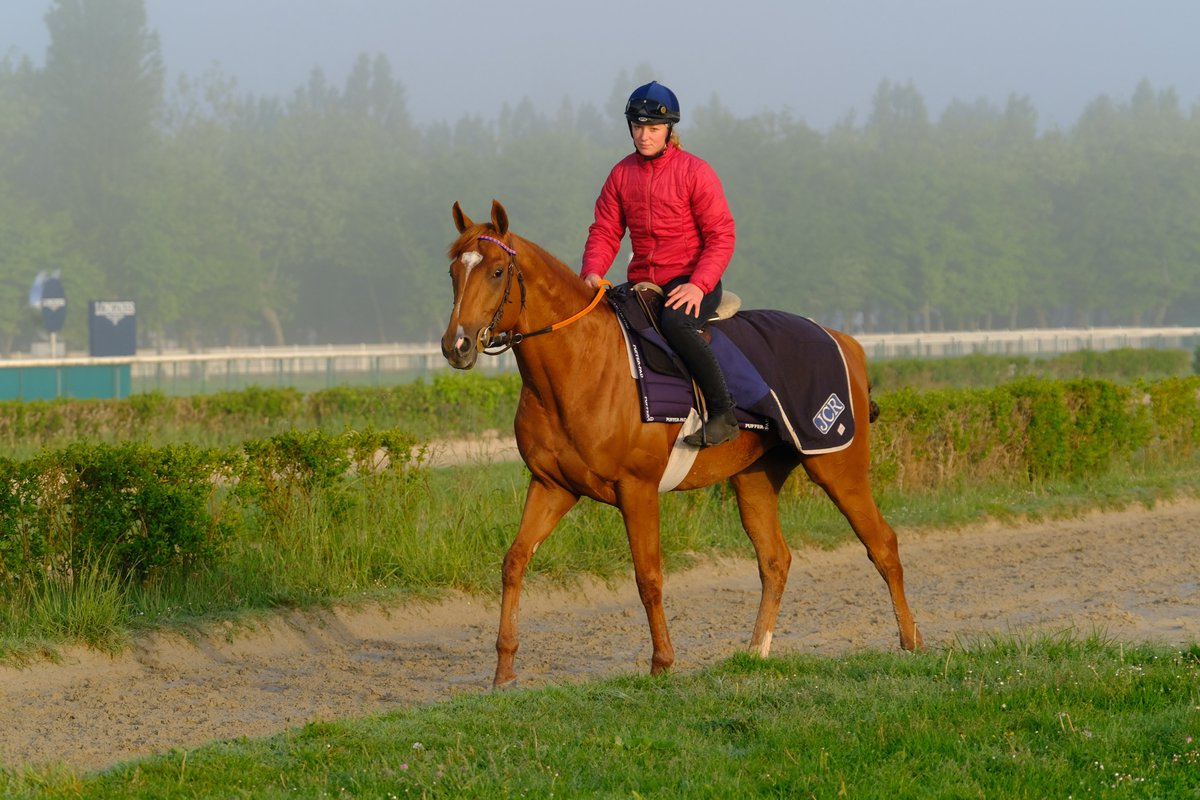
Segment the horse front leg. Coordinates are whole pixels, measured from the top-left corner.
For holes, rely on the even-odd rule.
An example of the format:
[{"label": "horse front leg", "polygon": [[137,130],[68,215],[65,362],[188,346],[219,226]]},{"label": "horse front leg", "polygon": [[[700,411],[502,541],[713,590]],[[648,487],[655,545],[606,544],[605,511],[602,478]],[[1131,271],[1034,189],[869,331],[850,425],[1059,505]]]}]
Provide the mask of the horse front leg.
[{"label": "horse front leg", "polygon": [[631,551],[638,591],[647,615],[653,647],[651,674],[658,674],[668,669],[674,662],[674,652],[670,639],[663,606],[663,578],[660,533],[660,512],[657,485],[640,481],[618,488],[618,504],[624,520]]},{"label": "horse front leg", "polygon": [[534,479],[530,484],[517,535],[508,550],[503,561],[501,609],[499,631],[496,644],[497,664],[493,682],[493,687],[500,687],[515,680],[514,661],[519,644],[518,637],[519,602],[523,577],[529,563],[540,544],[550,535],[556,525],[578,500],[578,496],[557,485],[544,483]]}]

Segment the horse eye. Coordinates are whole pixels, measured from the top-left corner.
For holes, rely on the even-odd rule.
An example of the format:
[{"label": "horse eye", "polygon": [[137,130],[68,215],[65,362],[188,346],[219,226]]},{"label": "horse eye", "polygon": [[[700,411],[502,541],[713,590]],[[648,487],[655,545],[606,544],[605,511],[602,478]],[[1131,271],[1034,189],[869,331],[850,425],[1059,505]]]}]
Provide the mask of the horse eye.
[{"label": "horse eye", "polygon": [[493,274],[493,278],[500,278],[503,274],[503,268],[497,268]]}]

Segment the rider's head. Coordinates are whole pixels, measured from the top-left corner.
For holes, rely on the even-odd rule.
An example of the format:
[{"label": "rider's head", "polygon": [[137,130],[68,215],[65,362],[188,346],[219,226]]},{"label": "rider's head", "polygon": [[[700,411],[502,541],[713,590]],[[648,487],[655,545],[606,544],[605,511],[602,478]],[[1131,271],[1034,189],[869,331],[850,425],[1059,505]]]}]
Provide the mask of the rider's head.
[{"label": "rider's head", "polygon": [[674,124],[680,121],[680,108],[676,96],[670,89],[655,80],[634,90],[627,101],[625,112],[630,131],[639,152],[645,157],[656,157],[664,152],[673,132]]}]

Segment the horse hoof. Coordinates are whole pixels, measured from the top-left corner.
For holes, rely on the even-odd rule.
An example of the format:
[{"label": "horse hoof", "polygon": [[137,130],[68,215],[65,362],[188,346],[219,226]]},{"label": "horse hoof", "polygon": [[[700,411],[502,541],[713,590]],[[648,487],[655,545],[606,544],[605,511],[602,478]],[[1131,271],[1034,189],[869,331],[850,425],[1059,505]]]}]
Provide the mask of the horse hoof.
[{"label": "horse hoof", "polygon": [[919,631],[914,630],[913,637],[908,637],[902,636],[900,644],[902,650],[913,652],[923,650],[923,641]]},{"label": "horse hoof", "polygon": [[493,691],[500,691],[518,688],[520,682],[516,675],[512,675],[505,678],[495,678],[493,682]]}]

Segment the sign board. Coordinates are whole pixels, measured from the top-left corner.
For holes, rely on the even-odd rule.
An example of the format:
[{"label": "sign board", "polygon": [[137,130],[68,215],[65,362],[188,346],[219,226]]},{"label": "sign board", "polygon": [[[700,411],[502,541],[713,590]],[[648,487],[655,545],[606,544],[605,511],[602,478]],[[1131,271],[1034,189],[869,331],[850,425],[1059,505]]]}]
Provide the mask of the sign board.
[{"label": "sign board", "polygon": [[131,356],[136,354],[136,306],[134,301],[127,300],[105,301],[92,300],[89,304],[89,353],[93,357]]},{"label": "sign board", "polygon": [[56,277],[48,277],[42,282],[40,304],[44,326],[49,333],[58,333],[64,327],[67,311],[67,304],[64,287],[61,280]]}]

